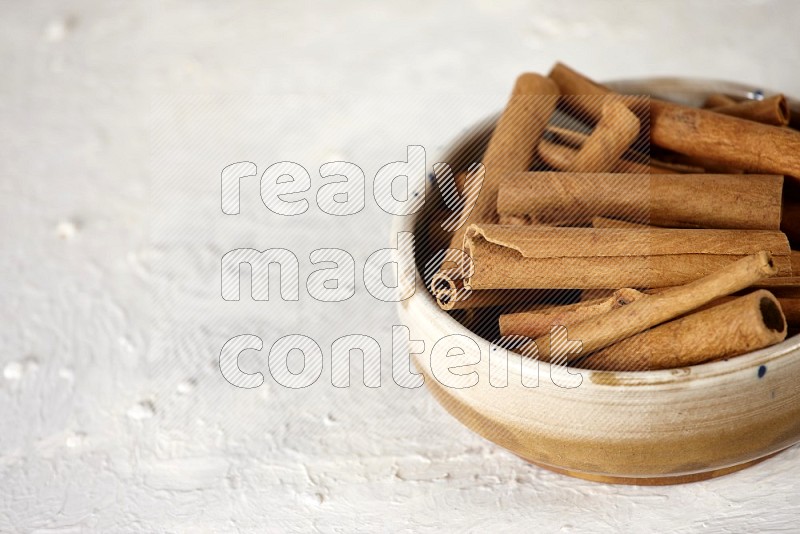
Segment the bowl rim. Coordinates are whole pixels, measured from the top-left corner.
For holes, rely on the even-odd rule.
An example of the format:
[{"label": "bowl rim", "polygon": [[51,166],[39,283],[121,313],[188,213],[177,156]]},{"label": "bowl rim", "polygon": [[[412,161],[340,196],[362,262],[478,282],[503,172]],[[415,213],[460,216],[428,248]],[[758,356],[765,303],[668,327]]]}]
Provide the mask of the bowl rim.
[{"label": "bowl rim", "polygon": [[[570,368],[583,373],[606,375],[613,375],[615,384],[643,386],[682,382],[690,376],[693,381],[714,379],[719,377],[752,370],[781,359],[796,356],[795,352],[800,351],[800,333],[775,345],[726,359],[678,368],[644,371],[603,371],[580,368]],[[649,92],[673,94],[677,91],[693,95],[700,93],[728,92],[749,97],[756,94],[770,95],[776,92],[743,83],[712,79],[673,77],[649,77],[607,81],[603,83],[622,93],[631,88],[642,88],[652,85],[665,85],[676,89]],[[492,343],[464,326],[448,313],[440,308],[424,284],[414,255],[415,292],[406,300],[417,299],[425,311],[436,314],[446,325],[449,334],[465,335],[485,344]],[[494,112],[466,127],[453,139],[436,151],[431,166],[476,133],[479,129],[488,127],[499,116],[499,112]],[[400,232],[414,233],[417,219],[423,213],[424,209],[410,215],[393,217],[391,235],[395,236]],[[519,369],[524,362],[532,360],[509,349],[508,354],[508,371]],[[545,372],[550,373],[550,362],[538,361]],[[607,385],[600,381],[596,381],[597,385]],[[404,305],[403,301],[399,301],[399,305]],[[422,291],[417,291],[421,285]]]}]

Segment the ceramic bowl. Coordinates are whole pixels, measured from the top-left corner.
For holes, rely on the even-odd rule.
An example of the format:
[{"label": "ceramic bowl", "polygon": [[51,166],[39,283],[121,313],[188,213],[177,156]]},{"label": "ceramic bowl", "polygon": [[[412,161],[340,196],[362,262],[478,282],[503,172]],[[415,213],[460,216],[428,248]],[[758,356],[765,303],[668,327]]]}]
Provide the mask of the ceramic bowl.
[{"label": "ceramic bowl", "polygon": [[[400,315],[412,338],[425,341],[425,351],[411,356],[431,392],[447,411],[473,431],[537,465],[572,476],[604,482],[640,484],[672,484],[706,479],[745,468],[800,441],[800,336],[792,337],[777,345],[723,361],[676,369],[644,372],[612,372],[573,370],[580,377],[563,375],[570,371],[509,353],[506,367],[490,341],[474,334],[447,313],[440,310],[424,285],[420,272],[427,258],[417,257],[414,295],[399,304]],[[720,92],[754,98],[760,93],[756,88],[724,82],[670,78],[616,82],[607,84],[619,92],[646,94],[698,106],[711,93]],[[476,342],[461,359],[480,362],[459,369],[465,386],[477,375],[478,383],[467,388],[434,379],[431,352],[436,342],[454,334],[468,336]],[[492,117],[469,129],[429,163],[463,161],[465,151],[486,140],[493,125]],[[401,231],[415,232],[418,250],[447,247],[443,242],[427,241],[427,213],[436,207],[432,203],[416,216],[396,218],[392,236]],[[532,381],[538,374],[538,385],[530,388]]]}]

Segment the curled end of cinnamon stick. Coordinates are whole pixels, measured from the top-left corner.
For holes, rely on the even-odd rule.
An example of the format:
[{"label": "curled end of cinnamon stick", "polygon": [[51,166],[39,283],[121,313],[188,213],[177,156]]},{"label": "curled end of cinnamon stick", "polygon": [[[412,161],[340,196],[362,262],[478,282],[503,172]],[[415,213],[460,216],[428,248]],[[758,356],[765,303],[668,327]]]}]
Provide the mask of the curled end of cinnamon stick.
[{"label": "curled end of cinnamon stick", "polygon": [[765,276],[771,276],[776,274],[778,270],[770,253],[766,251],[760,251],[752,257],[758,271]]},{"label": "curled end of cinnamon stick", "polygon": [[782,95],[778,95],[778,101],[776,109],[778,115],[777,120],[778,123],[785,126],[790,123],[791,113],[786,96]]},{"label": "curled end of cinnamon stick", "polygon": [[517,78],[512,94],[515,95],[559,95],[558,86],[551,79],[535,73],[523,73]]},{"label": "curled end of cinnamon stick", "polygon": [[448,311],[453,310],[458,297],[459,288],[454,277],[450,271],[444,270],[436,273],[431,280],[431,291],[441,309]]},{"label": "curled end of cinnamon stick", "polygon": [[602,120],[616,131],[622,132],[626,138],[634,139],[640,128],[640,122],[637,116],[622,102],[615,100],[610,100],[603,103],[602,108]]},{"label": "curled end of cinnamon stick", "polygon": [[769,331],[774,332],[777,337],[776,342],[784,339],[786,334],[787,324],[785,317],[778,301],[770,292],[763,291],[764,295],[760,298],[759,305],[759,309],[762,321],[764,325]]}]

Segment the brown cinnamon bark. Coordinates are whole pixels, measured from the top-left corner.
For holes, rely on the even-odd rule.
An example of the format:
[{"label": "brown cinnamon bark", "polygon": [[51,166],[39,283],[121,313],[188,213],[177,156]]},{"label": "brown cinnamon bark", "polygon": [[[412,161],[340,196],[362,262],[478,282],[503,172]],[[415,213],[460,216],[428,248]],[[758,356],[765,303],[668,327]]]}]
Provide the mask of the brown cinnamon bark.
[{"label": "brown cinnamon bark", "polygon": [[557,291],[550,289],[537,290],[533,289],[510,290],[506,289],[472,290],[464,285],[463,272],[457,268],[444,269],[436,273],[431,280],[431,292],[440,308],[446,311],[475,309],[504,306],[510,309],[520,306],[527,306],[543,302],[552,302],[556,296],[560,295]]},{"label": "brown cinnamon bark", "polygon": [[451,242],[451,248],[460,248],[464,233],[470,222],[493,222],[498,220],[495,211],[498,179],[503,173],[529,170],[534,160],[536,147],[556,106],[559,92],[555,82],[538,74],[526,73],[518,78],[508,103],[496,125],[484,154],[483,163],[485,170],[483,185],[468,220],[455,232]]},{"label": "brown cinnamon bark", "polygon": [[800,298],[800,276],[779,276],[761,280],[752,287],[768,289],[772,292],[780,297],[785,297]]},{"label": "brown cinnamon bark", "polygon": [[546,132],[550,138],[554,138],[559,144],[563,144],[575,148],[580,148],[589,136],[591,132],[585,133],[572,129],[554,125],[551,124],[547,127]]},{"label": "brown cinnamon bark", "polygon": [[[561,145],[547,140],[542,140],[537,147],[537,151],[542,161],[552,168],[559,170],[566,170],[571,166],[578,154],[579,150],[565,145]],[[619,173],[644,174],[653,172],[651,166],[624,159],[619,159],[614,165],[610,172]]]},{"label": "brown cinnamon bark", "polygon": [[[789,327],[796,327],[800,326],[800,297],[796,296],[783,296],[779,294],[780,290],[772,289],[768,291],[777,299],[783,312],[786,322]],[[693,313],[712,308],[721,304],[727,303],[740,297],[741,295],[735,296],[727,296],[716,299],[707,304],[696,309]],[[748,291],[756,288],[750,287]],[[650,294],[649,290],[644,293]]]},{"label": "brown cinnamon bark", "polygon": [[778,300],[767,290],[759,290],[748,295],[734,298],[726,302],[661,325],[602,349],[581,362],[581,367],[613,371],[637,371],[672,368],[694,365],[716,359],[732,357],[775,344],[785,339],[787,332],[787,323]]},{"label": "brown cinnamon bark", "polygon": [[646,121],[648,117],[647,100],[641,96],[616,94],[606,87],[594,81],[561,63],[556,63],[548,75],[557,84],[562,95],[562,100],[566,106],[574,111],[580,119],[596,122],[602,118],[602,105],[610,99],[621,102],[638,115],[642,121]]},{"label": "brown cinnamon bark", "polygon": [[702,108],[709,109],[713,109],[713,108],[737,104],[736,100],[727,95],[719,93],[716,93],[709,96],[705,101]]},{"label": "brown cinnamon bark", "polygon": [[[558,144],[567,146],[578,149],[582,148],[593,132],[586,133],[572,129],[550,124],[546,131],[550,140]],[[626,150],[622,156],[626,160],[634,163],[645,164],[649,163],[649,157],[645,149],[648,147],[636,147],[642,150],[638,151],[632,149]]]},{"label": "brown cinnamon bark", "polygon": [[472,289],[572,288],[584,289],[618,287],[667,287],[686,283],[709,274],[759,250],[771,251],[780,276],[789,276],[791,272],[788,242],[781,232],[753,230],[718,230],[650,229],[644,230],[577,228],[545,228],[529,226],[482,225],[471,225],[465,236],[464,249],[473,259],[474,271],[464,283]]},{"label": "brown cinnamon bark", "polygon": [[725,105],[710,108],[712,111],[757,122],[777,126],[785,126],[789,124],[790,120],[790,112],[787,101],[784,95],[777,95],[761,100],[746,100]]},{"label": "brown cinnamon bark", "polygon": [[647,295],[625,306],[566,327],[569,340],[580,341],[582,349],[579,355],[566,355],[562,353],[565,346],[560,343],[560,337],[554,338],[551,347],[551,335],[541,336],[535,340],[540,359],[549,360],[551,355],[559,361],[589,354],[635,335],[645,330],[680,316],[718,298],[743,289],[766,277],[774,275],[778,270],[769,253],[763,251],[734,262],[704,277],[684,285],[666,289],[654,295]]},{"label": "brown cinnamon bark", "polygon": [[650,174],[668,174],[688,172],[703,172],[703,169],[695,169],[691,170],[676,168],[661,163],[653,160],[652,159],[648,169]]},{"label": "brown cinnamon bark", "polygon": [[674,166],[679,173],[681,168],[700,168],[696,173],[742,174],[744,171],[718,162],[705,157],[690,156],[676,152],[666,151],[653,145],[651,155],[658,160],[660,164]]},{"label": "brown cinnamon bark", "polygon": [[629,148],[639,133],[640,125],[638,118],[623,103],[611,101],[604,103],[601,109],[601,118],[593,130],[568,166],[566,170],[578,172],[607,172],[613,169],[620,158]]},{"label": "brown cinnamon bark", "polygon": [[[726,168],[711,169],[708,165],[700,165],[709,170],[727,172],[727,168],[800,177],[800,133],[793,130],[766,125],[714,112],[651,99],[649,118],[650,139],[653,144],[694,157],[696,161],[711,161]],[[549,75],[558,85],[563,95],[593,95],[608,98],[612,91],[560,63],[553,68]],[[599,120],[603,98],[573,98],[563,97],[566,103],[583,115]],[[628,101],[632,110],[640,115],[640,104],[632,104],[642,97],[619,95],[622,102]]]},{"label": "brown cinnamon bark", "polygon": [[701,109],[651,99],[651,115],[650,136],[652,144],[694,157],[708,159],[724,165],[753,172],[780,174],[796,177],[800,176],[800,132],[789,129],[766,125]]},{"label": "brown cinnamon bark", "polygon": [[627,288],[616,291],[608,297],[589,300],[562,306],[548,306],[533,310],[528,310],[521,312],[504,314],[499,317],[499,324],[501,335],[517,335],[535,338],[547,334],[553,325],[560,326],[573,324],[617,308],[639,299],[644,294],[634,289]]},{"label": "brown cinnamon bark", "polygon": [[527,225],[532,223],[527,217],[523,216],[503,215],[499,215],[499,224],[504,225]]},{"label": "brown cinnamon bark", "polygon": [[646,229],[650,227],[650,225],[637,223],[599,216],[592,217],[592,228],[611,228],[634,229]]},{"label": "brown cinnamon bark", "polygon": [[527,218],[531,223],[573,225],[589,224],[595,216],[623,219],[633,222],[673,228],[704,228],[780,230],[783,177],[778,175],[658,174],[633,175],[608,173],[528,172],[506,175],[499,188],[497,210],[500,216]]},{"label": "brown cinnamon bark", "polygon": [[651,173],[672,174],[702,174],[706,172],[706,169],[697,165],[690,165],[683,163],[663,161],[651,157],[650,161]]}]

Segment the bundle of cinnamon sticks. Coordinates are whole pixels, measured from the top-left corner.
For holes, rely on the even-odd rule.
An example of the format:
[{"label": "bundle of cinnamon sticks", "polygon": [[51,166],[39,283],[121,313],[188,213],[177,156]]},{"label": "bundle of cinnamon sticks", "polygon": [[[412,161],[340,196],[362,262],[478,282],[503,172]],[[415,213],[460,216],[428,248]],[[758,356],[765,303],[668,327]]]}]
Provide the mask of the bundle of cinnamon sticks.
[{"label": "bundle of cinnamon sticks", "polygon": [[[475,331],[486,332],[486,322],[494,324],[501,336],[526,336],[541,359],[587,368],[609,370],[643,370],[681,367],[742,354],[780,342],[800,327],[800,253],[791,249],[800,246],[800,131],[783,94],[760,99],[739,99],[734,95],[710,95],[701,109],[644,96],[618,94],[564,65],[557,63],[548,76],[526,73],[519,77],[508,103],[492,133],[483,156],[484,183],[464,224],[449,236],[449,248],[463,250],[471,260],[468,265],[443,265],[431,279],[431,291],[442,309],[459,314]],[[568,339],[582,341],[580,353],[562,354],[555,337],[563,338],[562,326]],[[464,195],[474,193],[464,188],[464,174],[456,178],[456,185]]]}]

